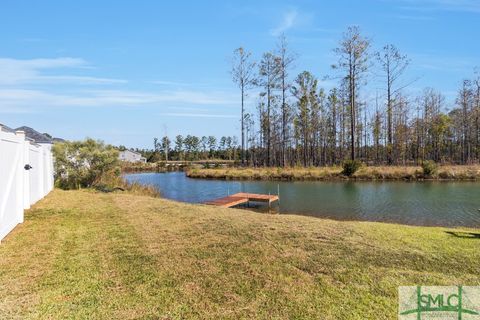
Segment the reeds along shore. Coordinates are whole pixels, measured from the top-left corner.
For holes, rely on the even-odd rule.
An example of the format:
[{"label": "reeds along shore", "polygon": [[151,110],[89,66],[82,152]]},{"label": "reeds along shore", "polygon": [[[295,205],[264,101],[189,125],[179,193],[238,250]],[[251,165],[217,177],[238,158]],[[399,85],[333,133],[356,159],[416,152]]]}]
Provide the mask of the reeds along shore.
[{"label": "reeds along shore", "polygon": [[363,166],[350,177],[343,176],[341,167],[318,167],[302,168],[298,167],[288,168],[236,168],[206,169],[192,168],[187,171],[187,176],[191,178],[217,179],[234,180],[289,180],[293,181],[298,180],[342,180],[346,179],[355,180],[406,180],[410,181],[421,180],[480,180],[480,165],[462,166],[440,166],[434,174],[426,176],[420,166]]}]

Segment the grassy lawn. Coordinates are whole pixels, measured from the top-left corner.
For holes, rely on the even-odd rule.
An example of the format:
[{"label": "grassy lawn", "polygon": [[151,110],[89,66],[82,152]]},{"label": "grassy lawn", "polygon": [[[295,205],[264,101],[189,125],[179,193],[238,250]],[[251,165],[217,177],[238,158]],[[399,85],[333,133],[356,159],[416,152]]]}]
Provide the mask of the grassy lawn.
[{"label": "grassy lawn", "polygon": [[[347,179],[342,173],[342,168],[338,166],[336,167],[318,167],[268,168],[231,168],[209,169],[193,168],[188,171],[187,175],[192,178],[224,179],[241,180],[324,180]],[[362,166],[350,179],[358,180],[415,180],[424,179],[421,167],[409,166]],[[437,180],[438,179],[453,180],[476,180],[480,179],[480,165],[458,166],[440,166],[437,173],[427,179]]]},{"label": "grassy lawn", "polygon": [[[55,191],[27,212],[24,224],[18,226],[0,245],[0,319],[234,319],[395,319],[397,310],[397,286],[402,285],[480,285],[480,239],[445,232],[453,229],[416,227],[364,222],[343,222],[296,216],[259,214],[246,211],[185,204],[137,195],[96,193],[92,191]],[[480,230],[466,230],[477,234]]]}]

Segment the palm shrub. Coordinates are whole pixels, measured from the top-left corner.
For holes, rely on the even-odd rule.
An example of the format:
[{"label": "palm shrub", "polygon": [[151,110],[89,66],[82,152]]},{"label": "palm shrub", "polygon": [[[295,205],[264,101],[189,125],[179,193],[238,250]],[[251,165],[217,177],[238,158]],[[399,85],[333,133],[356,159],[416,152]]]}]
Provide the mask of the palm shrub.
[{"label": "palm shrub", "polygon": [[426,160],[428,161],[424,161],[422,164],[423,175],[427,177],[430,177],[436,174],[438,168],[436,163],[434,161]]},{"label": "palm shrub", "polygon": [[356,160],[345,160],[342,165],[343,169],[342,174],[348,177],[352,176],[361,166],[362,164],[360,161]]}]

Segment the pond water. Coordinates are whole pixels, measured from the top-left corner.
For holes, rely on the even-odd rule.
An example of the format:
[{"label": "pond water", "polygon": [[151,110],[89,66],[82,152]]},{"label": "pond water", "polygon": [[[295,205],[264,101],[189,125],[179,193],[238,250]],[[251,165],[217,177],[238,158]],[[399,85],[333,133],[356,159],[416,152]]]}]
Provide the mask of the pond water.
[{"label": "pond water", "polygon": [[199,203],[239,192],[274,194],[279,192],[280,200],[277,210],[281,213],[297,214],[342,220],[356,220],[389,222],[414,225],[480,227],[480,182],[364,182],[326,181],[306,182],[249,181],[234,181],[193,179],[186,177],[184,172],[171,172],[169,173],[151,173],[129,174],[125,176],[128,181],[154,186],[159,189],[163,197],[184,202]]}]

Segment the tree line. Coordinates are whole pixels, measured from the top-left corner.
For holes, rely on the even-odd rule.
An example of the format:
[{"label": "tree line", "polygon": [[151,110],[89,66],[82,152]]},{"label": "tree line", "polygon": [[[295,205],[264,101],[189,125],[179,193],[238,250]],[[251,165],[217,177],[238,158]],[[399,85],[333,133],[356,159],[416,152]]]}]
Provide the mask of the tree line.
[{"label": "tree line", "polygon": [[[427,88],[415,98],[406,94],[406,89],[413,81],[405,78],[405,72],[410,65],[411,60],[391,43],[374,52],[371,40],[363,36],[358,26],[348,27],[334,52],[338,62],[332,66],[332,74],[328,78],[338,80],[336,87],[327,91],[321,87],[320,79],[307,70],[293,77],[291,73],[297,56],[289,49],[285,36],[281,36],[276,49],[263,54],[258,61],[254,61],[250,52],[241,47],[234,51],[231,73],[234,82],[240,90],[241,104],[241,126],[240,157],[243,164],[257,166],[316,166],[340,164],[345,160],[358,160],[371,164],[405,165],[421,163],[427,159],[437,162],[463,164],[478,163],[480,156],[480,74],[477,70],[471,78],[462,81],[453,110],[446,111],[445,97],[435,89]],[[364,98],[366,83],[373,75],[383,84],[374,101]],[[246,112],[245,104],[247,95],[253,92],[257,96],[256,112]]]},{"label": "tree line", "polygon": [[[231,160],[235,161],[239,160],[240,148],[238,138],[234,136],[223,136],[218,139],[214,136],[204,136],[200,137],[193,135],[177,135],[172,142],[168,136],[153,139],[153,149],[131,149],[140,153],[146,158],[148,162],[167,161],[185,161],[208,160]],[[126,149],[123,145],[118,148],[122,150]]]}]

